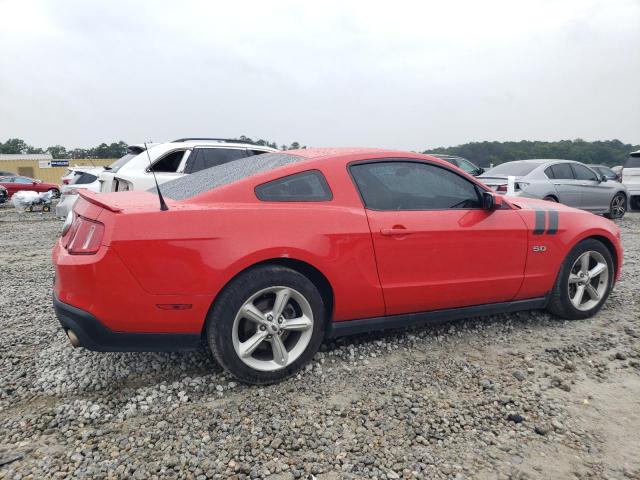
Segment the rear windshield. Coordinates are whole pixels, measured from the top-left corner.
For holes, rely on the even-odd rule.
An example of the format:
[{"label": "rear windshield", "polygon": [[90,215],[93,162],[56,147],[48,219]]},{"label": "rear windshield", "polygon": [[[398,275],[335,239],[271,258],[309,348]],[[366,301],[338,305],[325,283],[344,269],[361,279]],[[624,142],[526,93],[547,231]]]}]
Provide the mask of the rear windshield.
[{"label": "rear windshield", "polygon": [[117,172],[120,168],[124,166],[127,162],[138,155],[137,153],[128,153],[122,157],[111,164],[107,169],[108,170],[113,173]]},{"label": "rear windshield", "polygon": [[499,165],[485,172],[483,176],[487,177],[491,177],[493,175],[504,175],[523,176],[528,174],[536,168],[541,165],[538,163],[534,163],[518,161],[511,162],[507,162]]},{"label": "rear windshield", "polygon": [[640,156],[639,156],[633,155],[635,156],[629,156],[625,162],[624,164],[624,168],[640,168]]},{"label": "rear windshield", "polygon": [[[193,173],[162,184],[161,189],[163,195],[174,200],[183,200],[188,199],[221,186],[226,185],[250,176],[301,161],[304,157],[281,153],[269,153],[261,155],[246,157]],[[149,192],[155,192],[157,188],[153,187]]]}]

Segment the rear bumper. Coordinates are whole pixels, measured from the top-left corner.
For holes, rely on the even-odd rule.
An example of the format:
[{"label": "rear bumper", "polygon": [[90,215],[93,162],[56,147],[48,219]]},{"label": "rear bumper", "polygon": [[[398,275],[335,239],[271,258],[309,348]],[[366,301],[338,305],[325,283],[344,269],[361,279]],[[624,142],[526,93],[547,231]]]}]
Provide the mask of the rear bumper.
[{"label": "rear bumper", "polygon": [[72,331],[79,340],[79,346],[96,351],[126,352],[139,351],[191,351],[199,349],[201,345],[201,337],[197,334],[167,333],[131,333],[117,332],[108,328],[90,313],[60,301],[54,294],[53,303],[56,315],[64,331]]}]

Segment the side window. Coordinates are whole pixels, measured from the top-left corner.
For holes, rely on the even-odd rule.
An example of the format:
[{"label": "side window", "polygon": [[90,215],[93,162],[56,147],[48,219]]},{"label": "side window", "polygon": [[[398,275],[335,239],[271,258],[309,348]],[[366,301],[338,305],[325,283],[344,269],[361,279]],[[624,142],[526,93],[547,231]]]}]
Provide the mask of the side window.
[{"label": "side window", "polygon": [[392,161],[357,164],[349,167],[362,197],[364,203],[367,208],[378,210],[417,210],[481,208],[482,204],[477,187],[471,182],[457,174],[441,167],[419,162]]},{"label": "side window", "polygon": [[582,165],[578,164],[570,164],[575,173],[575,178],[578,180],[582,180],[597,181],[597,177],[596,174],[586,167]]},{"label": "side window", "polygon": [[554,179],[569,179],[573,180],[574,178],[573,172],[569,163],[560,163],[550,167],[554,175]]},{"label": "side window", "polygon": [[14,183],[25,184],[29,184],[33,183],[33,180],[25,177],[15,177],[14,179]]},{"label": "side window", "polygon": [[332,193],[326,180],[322,173],[316,170],[313,170],[288,176],[260,185],[255,188],[255,192],[258,199],[265,201],[293,202],[308,201],[328,201],[332,199]]},{"label": "side window", "polygon": [[170,153],[166,155],[153,164],[152,170],[155,172],[166,172],[175,173],[179,166],[184,155],[184,150],[179,150]]},{"label": "side window", "polygon": [[194,173],[209,168],[233,161],[247,156],[247,152],[243,149],[213,148],[195,148],[188,159],[183,173]]},{"label": "side window", "polygon": [[552,167],[547,167],[545,170],[545,172],[546,176],[550,179],[554,179],[556,178],[554,173]]},{"label": "side window", "polygon": [[75,184],[87,184],[92,183],[97,180],[97,176],[94,175],[87,172],[85,172],[78,175],[73,179],[72,183]]}]

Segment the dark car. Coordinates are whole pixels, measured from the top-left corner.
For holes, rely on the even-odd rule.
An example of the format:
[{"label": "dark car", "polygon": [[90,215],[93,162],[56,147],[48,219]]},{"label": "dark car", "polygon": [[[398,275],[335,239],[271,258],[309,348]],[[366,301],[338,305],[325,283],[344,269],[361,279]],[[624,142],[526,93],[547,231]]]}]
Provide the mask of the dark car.
[{"label": "dark car", "polygon": [[621,175],[616,174],[611,168],[605,165],[595,164],[588,164],[586,165],[600,175],[604,177],[608,180],[612,180],[614,181],[621,182]]},{"label": "dark car", "polygon": [[17,176],[17,174],[13,172],[5,171],[0,171],[0,177]]},{"label": "dark car", "polygon": [[454,165],[458,167],[473,176],[478,176],[485,172],[484,168],[480,167],[476,165],[472,162],[464,158],[457,156],[450,155],[437,153],[429,153],[427,154],[445,161]]}]

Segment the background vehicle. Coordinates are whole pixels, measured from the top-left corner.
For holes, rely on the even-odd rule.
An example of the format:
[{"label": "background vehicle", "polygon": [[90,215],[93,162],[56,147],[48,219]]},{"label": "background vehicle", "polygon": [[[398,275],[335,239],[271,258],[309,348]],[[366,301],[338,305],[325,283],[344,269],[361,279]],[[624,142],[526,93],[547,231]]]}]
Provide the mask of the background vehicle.
[{"label": "background vehicle", "polygon": [[484,183],[499,192],[507,193],[508,176],[515,176],[515,191],[512,195],[537,198],[560,203],[594,213],[603,214],[609,218],[623,218],[627,208],[627,191],[625,186],[616,181],[608,180],[583,164],[579,162],[568,160],[533,159],[508,162],[499,165],[487,171],[479,177]]},{"label": "background vehicle", "polygon": [[15,176],[11,177],[6,177],[0,178],[0,185],[6,189],[10,198],[17,191],[51,192],[51,193],[54,198],[60,196],[60,188],[57,184],[46,183],[39,180],[21,176]]},{"label": "background vehicle", "polygon": [[622,181],[629,191],[630,205],[632,209],[640,209],[640,150],[631,153],[624,163],[621,174],[622,174]]},{"label": "background vehicle", "polygon": [[458,156],[454,156],[445,154],[435,153],[429,153],[429,155],[438,158],[454,165],[460,168],[471,175],[475,176],[479,176],[485,171],[484,168],[480,167],[476,165],[472,162],[464,158]]},{"label": "background vehicle", "polygon": [[586,166],[590,168],[595,172],[602,177],[604,177],[608,180],[619,182],[621,182],[621,175],[612,170],[611,168],[605,165],[593,164],[586,164]]},{"label": "background vehicle", "polygon": [[[233,140],[198,138],[187,138],[165,143],[149,146],[148,153],[141,154],[144,150],[121,164],[108,169],[100,176],[101,192],[114,192],[136,190],[147,190],[155,187],[155,182],[152,172],[152,168],[159,184],[218,165],[240,158],[264,153],[277,151],[276,149]],[[153,166],[151,168],[149,157]]]},{"label": "background vehicle", "polygon": [[0,171],[0,177],[5,177],[10,176],[8,177],[18,176],[16,173],[8,171]]},{"label": "background vehicle", "polygon": [[100,184],[98,180],[98,175],[104,171],[104,167],[73,167],[72,177],[67,184],[61,186],[62,193],[59,201],[56,206],[56,216],[65,218],[72,209],[78,197],[78,189],[86,189],[96,192],[100,192]]},{"label": "background vehicle", "polygon": [[527,198],[503,198],[467,174],[431,155],[372,149],[308,149],[246,157],[180,178],[161,186],[169,209],[160,211],[158,195],[149,191],[111,194],[82,192],[52,254],[55,267],[54,304],[59,319],[72,344],[98,350],[187,350],[199,347],[204,337],[219,364],[245,382],[264,383],[279,380],[296,372],[315,354],[323,338],[483,314],[544,307],[566,319],[586,318],[599,310],[620,273],[622,258],[618,226],[607,220],[566,206]]}]

